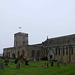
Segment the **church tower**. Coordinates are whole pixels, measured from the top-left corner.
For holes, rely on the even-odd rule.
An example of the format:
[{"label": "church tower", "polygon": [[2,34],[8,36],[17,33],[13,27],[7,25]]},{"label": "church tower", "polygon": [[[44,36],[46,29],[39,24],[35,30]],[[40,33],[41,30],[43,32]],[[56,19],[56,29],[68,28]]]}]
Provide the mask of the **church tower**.
[{"label": "church tower", "polygon": [[14,35],[14,47],[17,47],[23,45],[28,45],[28,35],[29,34],[20,32],[15,34]]}]

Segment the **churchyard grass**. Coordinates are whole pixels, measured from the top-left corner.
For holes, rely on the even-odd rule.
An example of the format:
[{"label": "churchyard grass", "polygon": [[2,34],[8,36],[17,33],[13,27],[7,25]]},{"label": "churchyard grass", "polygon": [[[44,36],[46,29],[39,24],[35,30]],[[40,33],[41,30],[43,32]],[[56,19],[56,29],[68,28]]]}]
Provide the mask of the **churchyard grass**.
[{"label": "churchyard grass", "polygon": [[[57,67],[57,63],[56,62],[54,62],[54,65],[52,66],[50,65],[49,61],[35,61],[35,62],[29,61],[29,65],[25,66],[24,67],[22,66],[20,67],[20,69],[16,69],[16,64],[14,63],[13,65],[11,62],[9,62],[8,67],[6,67],[4,66],[4,69],[0,69],[0,75],[75,75],[75,65],[68,64],[68,65],[64,66],[64,64],[60,64],[60,67],[59,68]],[[48,62],[49,65],[48,68],[45,68],[45,62]],[[4,60],[1,63],[3,63],[4,64]],[[19,61],[20,62],[20,61]],[[21,64],[21,63],[20,64]]]}]

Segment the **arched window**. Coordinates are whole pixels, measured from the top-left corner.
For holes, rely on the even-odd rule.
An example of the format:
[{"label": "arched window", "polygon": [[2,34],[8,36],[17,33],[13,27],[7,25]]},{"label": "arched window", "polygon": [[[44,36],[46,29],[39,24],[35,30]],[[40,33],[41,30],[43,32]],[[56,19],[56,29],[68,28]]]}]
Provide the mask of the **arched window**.
[{"label": "arched window", "polygon": [[40,55],[40,51],[38,49],[37,54],[37,59],[39,59]]},{"label": "arched window", "polygon": [[12,57],[15,58],[15,54],[13,52]]},{"label": "arched window", "polygon": [[18,50],[17,55],[18,58],[20,54],[20,53]]},{"label": "arched window", "polygon": [[33,59],[34,57],[35,51],[33,50],[32,49],[31,56]]},{"label": "arched window", "polygon": [[25,45],[25,41],[23,41],[23,45]]},{"label": "arched window", "polygon": [[71,47],[71,53],[73,56],[73,47]]},{"label": "arched window", "polygon": [[68,47],[66,47],[66,55],[68,55]]},{"label": "arched window", "polygon": [[8,56],[10,57],[10,52],[8,52]]},{"label": "arched window", "polygon": [[58,48],[58,55],[60,55],[60,48]]},{"label": "arched window", "polygon": [[22,51],[22,55],[24,58],[25,54],[25,51],[23,49]]},{"label": "arched window", "polygon": [[65,48],[63,46],[63,55],[65,55]]}]

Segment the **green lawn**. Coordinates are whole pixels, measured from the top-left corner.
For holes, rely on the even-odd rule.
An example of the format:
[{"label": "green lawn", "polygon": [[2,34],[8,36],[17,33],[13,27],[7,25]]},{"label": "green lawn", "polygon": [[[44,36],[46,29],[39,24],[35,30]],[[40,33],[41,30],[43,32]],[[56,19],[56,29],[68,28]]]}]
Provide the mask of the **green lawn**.
[{"label": "green lawn", "polygon": [[[0,75],[75,75],[75,65],[69,65],[69,64],[66,66],[63,65],[65,64],[60,64],[60,66],[61,67],[57,68],[57,64],[58,63],[54,62],[54,66],[52,68],[49,63],[49,67],[47,68],[45,68],[45,62],[47,61],[40,61],[32,62],[30,61],[28,66],[27,66],[22,67],[21,65],[20,69],[16,69],[16,65],[14,64],[9,63],[9,67],[3,67],[5,68],[1,70],[0,68]],[[3,62],[4,62],[4,61],[3,60]],[[19,62],[20,62],[20,61],[19,60]],[[49,62],[49,61],[48,60],[48,62]]]}]

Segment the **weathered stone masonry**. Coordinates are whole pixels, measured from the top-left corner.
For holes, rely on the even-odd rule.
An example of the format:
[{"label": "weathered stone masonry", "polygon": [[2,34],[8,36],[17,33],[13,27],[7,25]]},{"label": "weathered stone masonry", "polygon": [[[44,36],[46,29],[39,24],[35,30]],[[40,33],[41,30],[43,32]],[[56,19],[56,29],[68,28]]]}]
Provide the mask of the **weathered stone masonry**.
[{"label": "weathered stone masonry", "polygon": [[28,42],[28,34],[27,33],[23,33],[19,32],[19,33],[14,34],[14,47],[8,48],[4,48],[3,50],[4,56],[8,56],[12,58],[13,57],[15,56],[16,58],[20,56],[21,55],[25,58],[27,58],[31,60],[37,60],[42,58],[43,57],[47,56],[49,61],[52,57],[53,60],[58,60],[56,61],[71,63],[75,63],[75,35],[71,35],[65,36],[54,38],[49,39],[47,38],[48,39],[40,44],[33,45],[29,45]]}]

